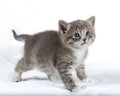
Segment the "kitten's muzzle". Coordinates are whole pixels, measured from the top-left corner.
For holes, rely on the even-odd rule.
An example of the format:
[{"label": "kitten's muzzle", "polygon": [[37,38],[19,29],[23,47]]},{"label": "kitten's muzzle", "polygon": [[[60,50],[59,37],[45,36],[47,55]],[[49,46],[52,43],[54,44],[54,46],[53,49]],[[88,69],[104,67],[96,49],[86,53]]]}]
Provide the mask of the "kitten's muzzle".
[{"label": "kitten's muzzle", "polygon": [[82,38],[83,42],[81,45],[86,44],[87,44],[86,39],[85,37],[83,40]]},{"label": "kitten's muzzle", "polygon": [[85,42],[80,45],[88,44],[87,43],[87,42]]},{"label": "kitten's muzzle", "polygon": [[86,38],[83,39],[84,43],[86,42]]}]

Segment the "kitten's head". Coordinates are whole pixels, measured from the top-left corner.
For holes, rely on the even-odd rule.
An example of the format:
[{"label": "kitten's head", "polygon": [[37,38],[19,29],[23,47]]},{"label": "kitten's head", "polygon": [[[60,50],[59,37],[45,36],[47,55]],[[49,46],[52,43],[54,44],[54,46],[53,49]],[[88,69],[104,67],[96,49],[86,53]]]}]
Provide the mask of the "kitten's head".
[{"label": "kitten's head", "polygon": [[86,20],[78,20],[68,23],[62,20],[59,21],[59,33],[62,43],[66,46],[74,48],[83,48],[87,47],[86,48],[94,41],[95,37],[95,32],[94,28],[95,22],[95,17],[93,16],[91,17]]}]

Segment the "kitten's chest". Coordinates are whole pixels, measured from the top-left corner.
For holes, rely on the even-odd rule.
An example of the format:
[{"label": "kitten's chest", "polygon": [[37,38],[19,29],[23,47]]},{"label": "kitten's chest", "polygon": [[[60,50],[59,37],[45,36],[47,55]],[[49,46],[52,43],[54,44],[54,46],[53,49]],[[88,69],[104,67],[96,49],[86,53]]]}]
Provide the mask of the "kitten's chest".
[{"label": "kitten's chest", "polygon": [[83,64],[85,58],[87,54],[87,49],[75,49],[74,51],[75,63],[78,65]]}]

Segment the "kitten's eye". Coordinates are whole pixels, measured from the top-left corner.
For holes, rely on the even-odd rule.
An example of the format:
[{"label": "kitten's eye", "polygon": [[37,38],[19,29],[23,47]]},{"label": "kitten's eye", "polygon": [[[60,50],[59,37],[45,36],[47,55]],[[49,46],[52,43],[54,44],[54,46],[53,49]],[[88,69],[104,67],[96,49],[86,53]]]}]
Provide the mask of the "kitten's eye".
[{"label": "kitten's eye", "polygon": [[79,33],[75,33],[72,37],[73,40],[77,40],[81,39],[81,37]]},{"label": "kitten's eye", "polygon": [[76,38],[80,38],[80,34],[79,33],[75,33],[73,37]]},{"label": "kitten's eye", "polygon": [[75,33],[74,35],[75,37],[79,37],[81,35],[79,33]]},{"label": "kitten's eye", "polygon": [[86,35],[87,37],[91,38],[92,37],[92,33],[88,31],[87,30]]}]

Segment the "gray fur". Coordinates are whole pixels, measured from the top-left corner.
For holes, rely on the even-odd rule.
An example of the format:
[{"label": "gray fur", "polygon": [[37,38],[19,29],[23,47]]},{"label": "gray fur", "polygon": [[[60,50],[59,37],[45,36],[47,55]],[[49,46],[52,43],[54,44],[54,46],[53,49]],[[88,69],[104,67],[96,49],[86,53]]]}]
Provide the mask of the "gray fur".
[{"label": "gray fur", "polygon": [[25,41],[25,39],[31,37],[30,35],[24,34],[18,36],[15,31],[16,30],[12,30],[14,38],[19,41]]},{"label": "gray fur", "polygon": [[[13,81],[17,82],[21,80],[22,80],[21,77],[22,73],[35,68],[39,69],[41,71],[45,72],[48,76],[48,78],[52,81],[61,80],[64,84],[67,89],[71,91],[75,91],[77,90],[77,86],[73,80],[71,70],[75,69],[77,72],[77,76],[82,80],[86,79],[87,77],[84,70],[84,61],[87,55],[87,50],[89,45],[94,41],[95,37],[94,24],[92,23],[95,23],[95,17],[92,17],[86,20],[77,20],[70,23],[68,23],[62,20],[59,21],[59,32],[55,31],[47,31],[35,34],[35,35],[17,35],[15,31],[13,29],[13,33],[16,40],[21,40],[25,41],[24,54],[23,58],[19,60],[19,61],[15,69],[14,78],[13,76]],[[86,35],[86,32],[88,32],[88,35]]]}]

